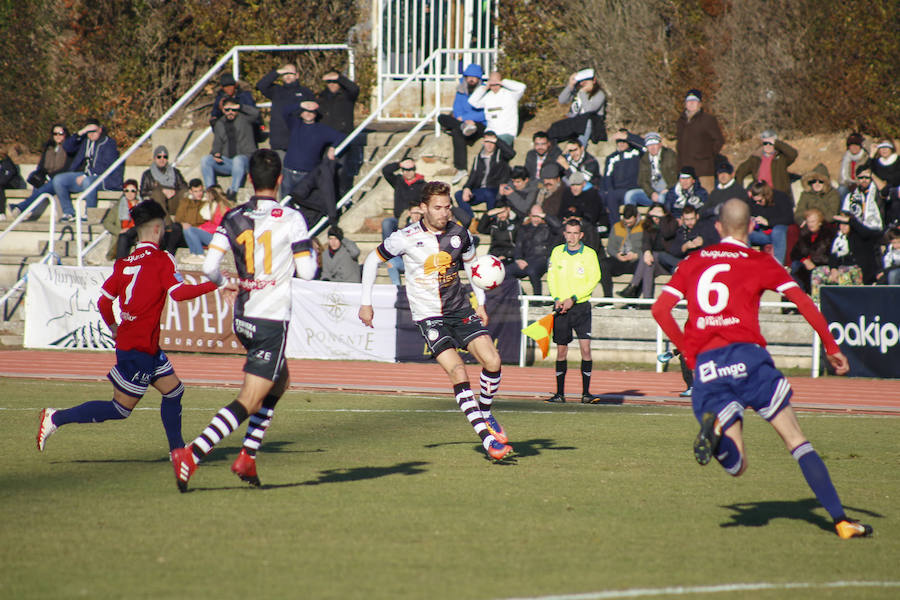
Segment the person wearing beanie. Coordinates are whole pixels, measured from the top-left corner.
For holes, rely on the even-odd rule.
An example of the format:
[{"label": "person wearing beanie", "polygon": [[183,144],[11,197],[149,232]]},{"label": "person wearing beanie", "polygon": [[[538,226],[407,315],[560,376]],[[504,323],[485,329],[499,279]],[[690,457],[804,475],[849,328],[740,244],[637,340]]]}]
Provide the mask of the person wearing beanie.
[{"label": "person wearing beanie", "polygon": [[848,137],[846,141],[846,151],[842,156],[838,181],[838,193],[841,199],[857,184],[856,175],[856,168],[869,162],[869,154],[864,146],[864,138],[859,132],[853,132]]},{"label": "person wearing beanie", "polygon": [[255,108],[257,108],[251,92],[240,88],[237,82],[231,73],[223,73],[220,78],[220,88],[217,92],[212,105],[209,122],[211,127],[218,119],[224,116],[224,103],[226,99],[236,100],[239,104]]},{"label": "person wearing beanie", "polygon": [[322,255],[322,266],[321,281],[361,283],[361,271],[358,259],[360,251],[356,243],[345,237],[341,228],[333,225],[328,231],[327,246]]},{"label": "person wearing beanie", "polygon": [[438,124],[451,136],[453,151],[453,163],[457,171],[450,182],[455,185],[463,180],[467,174],[466,170],[468,165],[467,148],[481,138],[486,128],[486,120],[483,108],[477,108],[468,102],[469,98],[481,85],[484,73],[481,66],[473,63],[468,65],[463,71],[455,96],[451,114],[438,115]]},{"label": "person wearing beanie", "polygon": [[900,161],[893,142],[886,138],[879,141],[875,146],[873,159],[870,163],[873,177],[873,181],[880,191],[883,197],[890,198],[896,198],[898,189],[900,185]]},{"label": "person wearing beanie", "polygon": [[180,201],[187,193],[188,186],[180,170],[170,164],[169,152],[166,146],[160,145],[155,148],[150,167],[143,172],[140,183],[140,199],[152,199],[165,208],[168,216],[174,216]]},{"label": "person wearing beanie", "polygon": [[660,202],[668,188],[675,184],[678,177],[678,157],[675,151],[663,145],[660,134],[655,132],[650,132],[644,136],[644,146],[646,151],[640,159],[638,174],[638,186],[642,189],[649,200],[648,206],[654,202]]},{"label": "person wearing beanie", "polygon": [[712,189],[714,182],[715,162],[724,144],[725,140],[716,117],[703,110],[703,96],[701,90],[691,89],[686,93],[684,103],[685,109],[676,123],[676,135],[677,139],[676,150],[679,161],[679,167],[690,166],[695,169],[701,185],[705,189]]},{"label": "person wearing beanie", "polygon": [[749,176],[755,181],[764,181],[772,188],[785,194],[793,200],[790,174],[787,168],[797,159],[798,151],[784,141],[779,139],[776,132],[770,129],[765,129],[760,135],[761,145],[743,162],[736,169],[735,178],[740,184],[744,183],[745,178]]}]

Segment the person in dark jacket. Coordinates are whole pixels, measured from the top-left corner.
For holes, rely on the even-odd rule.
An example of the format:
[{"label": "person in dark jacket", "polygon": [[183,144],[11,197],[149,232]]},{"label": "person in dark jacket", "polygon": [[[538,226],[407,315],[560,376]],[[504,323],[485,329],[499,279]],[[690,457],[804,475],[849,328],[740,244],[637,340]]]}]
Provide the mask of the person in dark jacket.
[{"label": "person in dark jacket", "polygon": [[382,220],[382,240],[386,238],[400,227],[402,216],[407,213],[412,206],[416,206],[421,202],[422,192],[427,182],[423,176],[416,171],[416,163],[412,158],[407,157],[402,160],[385,165],[382,170],[382,175],[394,190],[393,197],[393,216]]},{"label": "person in dark jacket", "polygon": [[524,168],[527,170],[530,179],[535,180],[540,179],[541,168],[546,164],[554,162],[561,156],[562,152],[558,146],[551,141],[547,133],[543,131],[538,131],[532,135],[533,144],[533,148],[526,153]]},{"label": "person in dark jacket", "polygon": [[609,235],[609,216],[604,203],[596,187],[588,189],[586,179],[581,172],[576,171],[569,176],[569,185],[564,187],[559,216],[564,221],[573,217],[582,219],[583,242],[594,250],[599,257],[605,254],[601,238]]},{"label": "person in dark jacket", "polygon": [[510,172],[509,161],[516,156],[515,150],[492,132],[486,131],[484,137],[482,149],[473,161],[472,167],[467,181],[463,189],[456,192],[455,197],[458,206],[471,217],[473,213],[471,205],[486,203],[488,211],[493,208],[499,191],[499,186],[509,180]]},{"label": "person in dark jacket", "polygon": [[770,187],[766,182],[758,181],[751,185],[748,191],[752,200],[751,209],[751,218],[755,225],[754,230],[750,232],[749,241],[751,245],[760,246],[771,244],[773,256],[780,264],[784,264],[787,248],[787,228],[794,223],[793,214],[793,203],[787,195]]},{"label": "person in dark jacket", "polygon": [[[321,122],[346,135],[351,133],[354,128],[354,116],[355,104],[359,94],[359,86],[354,82],[336,70],[330,70],[322,77],[326,87],[318,93],[316,98],[322,115]],[[342,196],[352,185],[353,179],[359,171],[363,157],[363,146],[361,142],[361,137],[356,137],[342,152],[339,158],[338,183],[338,195]]]},{"label": "person in dark jacket", "polygon": [[695,170],[689,166],[681,168],[678,177],[678,181],[665,195],[664,205],[667,211],[673,216],[680,219],[684,208],[689,205],[698,211],[702,209],[708,198],[707,191],[699,184]]},{"label": "person in dark jacket", "polygon": [[616,143],[616,151],[606,157],[602,182],[602,193],[607,206],[608,213],[613,222],[618,221],[620,205],[626,204],[635,204],[631,200],[635,194],[644,195],[638,184],[638,176],[641,157],[643,153],[643,138],[631,133],[626,129],[620,129],[614,136]]},{"label": "person in dark jacket", "polygon": [[314,170],[324,160],[335,162],[335,149],[343,140],[345,135],[333,128],[318,121],[320,114],[319,105],[313,101],[303,101],[298,106],[285,106],[283,114],[290,133],[290,139],[283,166],[282,194],[287,194],[309,173]]},{"label": "person in dark jacket", "polygon": [[[70,133],[62,123],[55,123],[51,129],[51,136],[44,144],[38,164],[34,171],[28,176],[27,181],[34,187],[30,196],[20,203],[11,205],[13,215],[17,216],[35,201],[41,194],[53,194],[52,177],[57,174],[68,171],[75,153],[70,153],[65,150],[63,143]],[[50,203],[42,202],[39,206],[35,207],[29,215],[26,220],[37,220]]]},{"label": "person in dark jacket", "polygon": [[489,236],[490,242],[488,253],[495,256],[501,260],[505,266],[510,264],[514,259],[516,237],[519,227],[516,217],[505,200],[499,199],[494,208],[485,213],[485,217],[480,221],[477,228],[478,232]]},{"label": "person in dark jacket", "polygon": [[6,200],[5,189],[25,189],[26,185],[24,180],[21,176],[19,168],[6,151],[0,149],[0,222],[6,219]]},{"label": "person in dark jacket", "polygon": [[570,177],[575,173],[580,173],[585,181],[583,185],[585,189],[599,188],[602,180],[599,163],[595,157],[588,153],[578,138],[572,138],[564,143],[564,153],[556,159],[564,171],[564,181],[570,185]]},{"label": "person in dark jacket", "polygon": [[256,108],[256,104],[252,94],[249,90],[241,89],[231,73],[223,73],[220,78],[220,88],[215,95],[211,110],[209,122],[210,126],[214,126],[215,122],[226,114],[224,109],[226,100],[232,100],[243,106]]},{"label": "person in dark jacket", "polygon": [[547,271],[550,252],[558,243],[562,229],[560,220],[553,216],[545,214],[540,205],[535,204],[517,233],[514,260],[506,268],[506,275],[521,279],[527,277],[531,283],[533,295],[542,295],[542,285],[541,278]]},{"label": "person in dark jacket", "polygon": [[679,169],[689,165],[694,168],[702,187],[707,190],[712,188],[715,182],[714,176],[716,159],[724,145],[725,140],[716,118],[703,110],[701,90],[691,89],[685,94],[685,109],[676,123],[676,135],[677,139],[676,150],[679,161]]},{"label": "person in dark jacket", "polygon": [[[834,221],[838,229],[830,245],[827,265],[816,266],[811,273],[811,298],[818,303],[821,285],[860,285],[874,282],[877,268],[874,252],[874,247],[880,237],[871,239],[872,232],[862,225],[847,211],[835,216]],[[867,276],[872,280],[867,283]]]},{"label": "person in dark jacket", "polygon": [[646,150],[639,162],[638,186],[644,191],[645,199],[635,194],[633,203],[647,206],[655,202],[662,202],[667,189],[675,184],[678,177],[678,157],[674,150],[663,146],[660,134],[651,132],[644,136],[644,146]]},{"label": "person in dark jacket", "polygon": [[782,140],[778,139],[775,131],[767,129],[760,134],[761,146],[755,150],[753,154],[738,166],[735,177],[739,183],[743,184],[746,177],[751,177],[753,181],[763,181],[767,183],[775,190],[784,193],[793,201],[793,196],[791,188],[791,175],[788,171],[788,167],[795,161],[798,155],[798,151]]},{"label": "person in dark jacket", "polygon": [[814,207],[806,210],[804,214],[804,222],[801,228],[799,238],[791,251],[791,275],[808,295],[811,291],[811,273],[816,267],[828,264],[831,245],[835,233],[826,223],[826,217],[821,209]]},{"label": "person in dark jacket", "polygon": [[516,166],[511,169],[509,183],[501,183],[498,193],[498,202],[502,199],[506,201],[510,207],[520,220],[524,219],[528,214],[531,207],[537,200],[539,180],[531,177],[524,166]]},{"label": "person in dark jacket", "polygon": [[[115,140],[109,137],[96,119],[89,119],[84,127],[75,134],[68,137],[63,143],[63,150],[74,155],[70,167],[70,171],[59,173],[52,178],[54,192],[59,199],[63,214],[61,221],[75,221],[75,209],[71,200],[70,192],[83,192],[120,157]],[[124,162],[116,170],[106,177],[100,186],[84,196],[86,208],[94,208],[97,204],[97,189],[121,191],[123,179]]]},{"label": "person in dark jacket", "polygon": [[709,192],[708,199],[702,206],[700,210],[701,219],[705,220],[710,219],[714,221],[718,218],[720,207],[728,200],[734,198],[739,199],[749,204],[749,197],[746,189],[739,184],[734,177],[734,167],[726,160],[716,165],[716,188]]},{"label": "person in dark jacket", "polygon": [[243,104],[233,97],[225,97],[222,102],[224,117],[216,120],[213,126],[214,137],[210,154],[203,156],[201,160],[201,172],[205,188],[216,185],[218,175],[231,175],[231,181],[226,195],[233,203],[236,199],[238,190],[242,187],[249,168],[250,156],[258,149],[254,131],[254,124],[259,116],[259,108]]},{"label": "person in dark jacket", "polygon": [[642,224],[643,233],[641,258],[638,262],[631,283],[618,294],[622,297],[634,298],[641,294],[643,298],[653,298],[655,289],[654,281],[656,276],[671,273],[680,261],[669,253],[669,246],[677,231],[679,226],[678,220],[667,212],[662,204],[655,203],[648,211]]},{"label": "person in dark jacket", "polygon": [[715,228],[710,227],[708,223],[700,220],[698,211],[692,206],[688,205],[683,210],[681,223],[669,245],[669,253],[680,261],[692,253],[700,249],[719,242],[720,237]]},{"label": "person in dark jacket", "polygon": [[450,134],[452,141],[454,167],[458,170],[450,182],[455,185],[460,182],[467,175],[467,148],[480,138],[484,134],[486,126],[486,120],[483,109],[477,108],[469,104],[468,99],[481,85],[484,74],[482,67],[474,63],[468,65],[463,72],[455,95],[451,114],[438,115],[438,122],[441,127]]},{"label": "person in dark jacket", "polygon": [[[271,100],[269,132],[269,140],[271,149],[275,150],[283,161],[288,148],[290,133],[284,118],[284,110],[286,106],[297,106],[300,102],[315,100],[314,90],[300,84],[296,65],[287,62],[279,68],[271,70],[258,81],[256,87],[263,95]],[[277,83],[278,78],[282,80],[281,84]]]}]

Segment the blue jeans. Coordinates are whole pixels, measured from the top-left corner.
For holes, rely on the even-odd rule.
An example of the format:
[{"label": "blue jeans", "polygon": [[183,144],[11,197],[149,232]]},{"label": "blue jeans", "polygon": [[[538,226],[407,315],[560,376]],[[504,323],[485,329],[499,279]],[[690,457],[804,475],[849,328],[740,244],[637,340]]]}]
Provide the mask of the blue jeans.
[{"label": "blue jeans", "polygon": [[772,244],[774,257],[780,264],[784,263],[786,251],[788,225],[776,225],[772,227],[771,233],[767,234],[760,230],[756,230],[750,233],[749,238],[750,244],[756,246],[763,246],[767,244]]},{"label": "blue jeans", "polygon": [[[17,208],[22,212],[35,201],[38,196],[45,193],[54,194],[52,179],[49,180],[43,185],[37,188],[34,188],[32,194],[26,199],[20,203],[11,205],[13,208]],[[47,202],[42,202],[40,206],[38,206],[31,212],[27,218],[29,220],[35,220],[39,218],[49,205]]]},{"label": "blue jeans", "polygon": [[228,191],[236,193],[242,186],[249,168],[249,158],[245,155],[237,155],[232,158],[221,156],[222,163],[217,162],[212,155],[205,155],[201,160],[201,170],[204,186],[208,187],[216,184],[216,175],[230,175],[232,179]]},{"label": "blue jeans", "polygon": [[472,189],[473,196],[468,203],[463,200],[463,194],[462,190],[455,192],[455,198],[458,206],[471,217],[475,215],[470,206],[473,205],[486,203],[488,211],[493,208],[497,198],[498,188],[476,188]]},{"label": "blue jeans", "polygon": [[291,193],[291,190],[310,172],[290,169],[285,167],[282,172],[283,180],[282,179],[281,193],[283,197]]},{"label": "blue jeans", "polygon": [[639,188],[631,189],[625,192],[623,203],[627,205],[652,206],[652,202],[643,189]]},{"label": "blue jeans", "polygon": [[[54,192],[59,199],[63,214],[75,216],[75,210],[71,200],[71,192],[81,192],[88,188],[93,181],[97,179],[97,176],[86,175],[78,172],[65,172],[54,175],[51,181]],[[96,189],[89,194],[85,196],[85,206],[88,208],[93,208],[97,206],[97,194]],[[77,181],[79,177],[83,177],[82,183],[78,185]]]},{"label": "blue jeans", "polygon": [[190,253],[196,255],[203,255],[204,251],[203,247],[209,244],[213,236],[213,234],[197,227],[192,226],[192,227],[183,229],[183,235],[188,246]]}]

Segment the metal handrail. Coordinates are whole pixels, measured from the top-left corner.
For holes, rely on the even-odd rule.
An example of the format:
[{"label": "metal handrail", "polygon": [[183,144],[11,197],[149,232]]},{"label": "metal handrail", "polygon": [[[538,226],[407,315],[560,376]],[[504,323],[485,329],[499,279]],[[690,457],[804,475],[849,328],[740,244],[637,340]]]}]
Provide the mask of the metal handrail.
[{"label": "metal handrail", "polygon": [[[6,230],[0,233],[0,240],[4,237],[33,212],[44,198],[48,199],[50,210],[50,220],[48,230],[48,242],[47,251],[42,257],[39,262],[41,264],[45,263],[52,259],[59,263],[59,258],[55,251],[55,233],[57,210],[53,195],[49,193],[42,193],[16,217]],[[10,296],[24,285],[27,280],[27,270],[3,296],[0,296],[0,304],[4,304]]]}]

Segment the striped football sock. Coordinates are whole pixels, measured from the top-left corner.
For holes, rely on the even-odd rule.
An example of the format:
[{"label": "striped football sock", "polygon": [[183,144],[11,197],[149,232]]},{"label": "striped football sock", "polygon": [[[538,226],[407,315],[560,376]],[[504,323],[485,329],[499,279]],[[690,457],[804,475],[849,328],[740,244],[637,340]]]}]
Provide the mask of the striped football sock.
[{"label": "striped football sock", "polygon": [[464,382],[459,384],[454,385],[454,392],[458,406],[465,415],[475,431],[479,436],[485,449],[489,449],[490,443],[496,438],[488,432],[486,424],[480,408],[468,383]]},{"label": "striped football sock", "polygon": [[220,409],[205,430],[192,442],[191,448],[197,463],[210,453],[217,443],[232,433],[248,416],[246,409],[236,400],[227,406]]},{"label": "striped football sock", "polygon": [[243,447],[249,456],[255,457],[257,452],[260,447],[274,414],[274,408],[280,398],[272,395],[267,395],[264,400],[261,409],[254,414],[250,416],[247,430],[243,442]]},{"label": "striped football sock", "polygon": [[480,385],[479,406],[481,411],[488,414],[490,413],[494,395],[496,394],[500,384],[501,378],[501,370],[495,372],[482,369],[480,376]]}]

